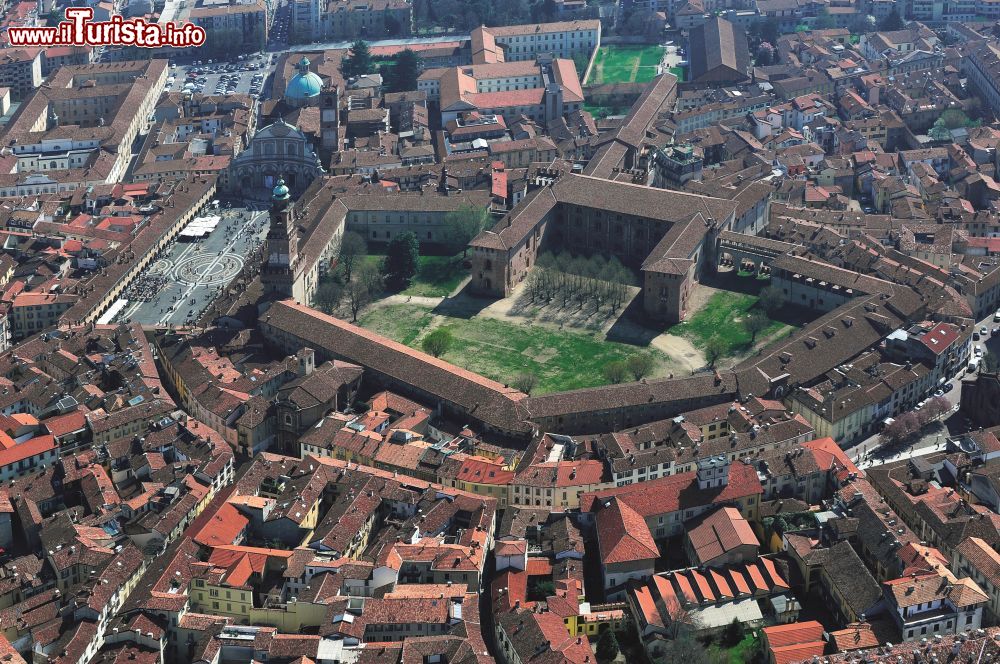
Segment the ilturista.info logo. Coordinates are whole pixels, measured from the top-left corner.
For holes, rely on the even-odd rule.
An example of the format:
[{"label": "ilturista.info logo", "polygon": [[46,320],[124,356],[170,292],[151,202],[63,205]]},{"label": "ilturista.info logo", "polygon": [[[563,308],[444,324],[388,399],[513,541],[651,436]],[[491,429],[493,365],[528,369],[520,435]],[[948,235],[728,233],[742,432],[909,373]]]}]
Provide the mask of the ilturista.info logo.
[{"label": "ilturista.info logo", "polygon": [[201,46],[205,41],[206,34],[203,28],[188,22],[177,24],[170,22],[163,24],[151,23],[141,18],[125,19],[117,15],[106,21],[93,22],[93,9],[88,7],[70,7],[65,10],[65,19],[55,26],[47,27],[10,27],[8,31],[10,45],[15,46],[131,46],[147,48],[173,47],[178,48]]}]

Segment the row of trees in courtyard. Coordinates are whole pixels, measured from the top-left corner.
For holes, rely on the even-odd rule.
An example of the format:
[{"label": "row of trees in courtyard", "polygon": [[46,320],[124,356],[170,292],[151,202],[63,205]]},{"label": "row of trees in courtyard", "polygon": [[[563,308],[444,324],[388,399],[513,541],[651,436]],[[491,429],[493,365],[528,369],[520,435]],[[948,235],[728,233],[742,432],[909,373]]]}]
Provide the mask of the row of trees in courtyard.
[{"label": "row of trees in courtyard", "polygon": [[538,256],[535,267],[528,277],[526,291],[532,302],[559,302],[564,307],[575,301],[581,308],[590,302],[598,311],[606,304],[614,313],[627,301],[630,287],[635,281],[634,273],[614,257],[607,259],[600,255],[586,257],[565,252],[556,253],[546,252]]}]

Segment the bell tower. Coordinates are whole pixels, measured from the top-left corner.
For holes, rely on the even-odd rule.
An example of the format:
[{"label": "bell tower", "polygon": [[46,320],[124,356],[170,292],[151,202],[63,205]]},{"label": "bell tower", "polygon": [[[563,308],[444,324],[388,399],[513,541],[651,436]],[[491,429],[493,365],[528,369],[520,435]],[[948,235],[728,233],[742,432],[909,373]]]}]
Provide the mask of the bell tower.
[{"label": "bell tower", "polygon": [[339,88],[335,86],[326,86],[320,94],[320,108],[321,148],[324,154],[324,159],[328,160],[332,153],[339,151],[339,129],[340,125],[339,110]]},{"label": "bell tower", "polygon": [[293,297],[294,284],[298,262],[298,239],[295,229],[294,210],[290,197],[290,192],[282,178],[272,190],[269,226],[266,241],[267,258],[260,276],[266,293],[273,293],[288,297]]}]

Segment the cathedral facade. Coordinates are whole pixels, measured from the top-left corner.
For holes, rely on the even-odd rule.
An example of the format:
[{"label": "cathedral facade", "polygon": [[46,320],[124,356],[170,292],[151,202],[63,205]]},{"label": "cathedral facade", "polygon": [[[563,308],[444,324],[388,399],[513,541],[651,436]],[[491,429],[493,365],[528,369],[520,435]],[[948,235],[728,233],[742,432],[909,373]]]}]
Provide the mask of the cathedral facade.
[{"label": "cathedral facade", "polygon": [[263,128],[256,133],[247,148],[238,155],[230,165],[228,181],[230,191],[251,199],[259,198],[261,192],[271,191],[282,177],[293,197],[300,196],[323,171],[320,161],[307,137],[298,128],[279,120],[273,124]]}]

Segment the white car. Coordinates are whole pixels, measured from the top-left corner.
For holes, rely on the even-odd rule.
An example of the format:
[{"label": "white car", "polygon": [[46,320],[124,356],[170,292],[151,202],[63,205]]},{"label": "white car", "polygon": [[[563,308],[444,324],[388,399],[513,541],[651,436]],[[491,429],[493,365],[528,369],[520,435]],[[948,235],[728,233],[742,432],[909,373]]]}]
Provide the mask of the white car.
[{"label": "white car", "polygon": [[976,357],[981,357],[983,354],[983,350],[982,346],[977,346],[975,349],[974,353]]}]

